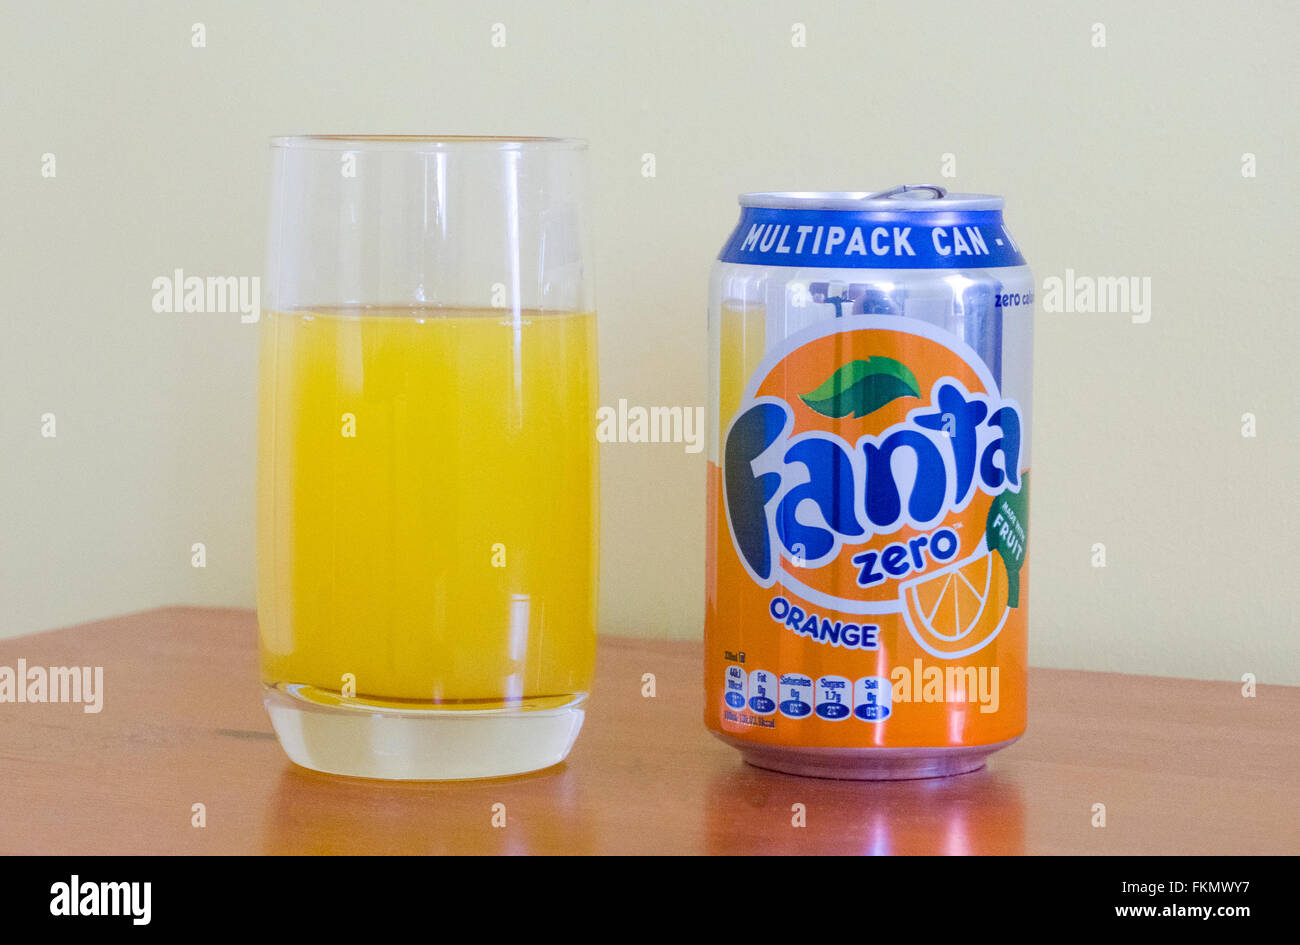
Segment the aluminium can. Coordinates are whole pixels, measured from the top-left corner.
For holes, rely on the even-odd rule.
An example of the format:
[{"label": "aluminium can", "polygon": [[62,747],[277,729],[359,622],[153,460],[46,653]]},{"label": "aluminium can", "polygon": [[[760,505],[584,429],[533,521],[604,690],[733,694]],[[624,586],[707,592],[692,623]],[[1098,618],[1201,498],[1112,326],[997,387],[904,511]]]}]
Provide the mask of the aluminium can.
[{"label": "aluminium can", "polygon": [[1014,742],[1025,730],[1028,603],[1028,516],[1034,280],[1004,220],[1001,196],[947,193],[941,186],[909,185],[878,192],[751,193],[740,196],[741,215],[713,270],[709,305],[710,373],[706,603],[706,725],[755,765],[801,775],[859,779],[903,779],[957,774],[981,768],[989,754]]}]

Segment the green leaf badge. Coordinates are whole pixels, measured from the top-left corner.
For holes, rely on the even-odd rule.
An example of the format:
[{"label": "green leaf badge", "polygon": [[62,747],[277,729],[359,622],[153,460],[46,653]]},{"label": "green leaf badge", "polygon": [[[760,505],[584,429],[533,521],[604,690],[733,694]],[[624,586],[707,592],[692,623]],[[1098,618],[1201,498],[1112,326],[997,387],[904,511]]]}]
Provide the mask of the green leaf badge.
[{"label": "green leaf badge", "polygon": [[1028,525],[1028,474],[1023,479],[1018,493],[1003,492],[992,500],[986,522],[986,539],[989,549],[1000,552],[1008,572],[1008,607],[1019,607],[1020,571],[1025,559]]},{"label": "green leaf badge", "polygon": [[813,391],[800,395],[800,399],[813,411],[830,418],[841,418],[851,415],[858,419],[871,413],[898,398],[906,396],[920,397],[919,385],[912,371],[902,363],[889,357],[878,356],[846,362]]}]

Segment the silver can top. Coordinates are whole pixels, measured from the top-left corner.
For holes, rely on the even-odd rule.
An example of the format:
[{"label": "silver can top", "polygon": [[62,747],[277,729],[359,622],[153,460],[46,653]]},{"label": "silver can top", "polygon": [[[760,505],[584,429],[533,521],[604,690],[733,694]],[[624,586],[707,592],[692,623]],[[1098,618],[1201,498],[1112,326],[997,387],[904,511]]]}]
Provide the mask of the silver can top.
[{"label": "silver can top", "polygon": [[886,211],[896,212],[913,210],[918,212],[996,210],[1003,210],[1005,201],[1001,196],[981,194],[949,193],[944,187],[936,185],[901,185],[887,190],[875,192],[761,192],[740,194],[739,202],[742,207],[781,209]]}]

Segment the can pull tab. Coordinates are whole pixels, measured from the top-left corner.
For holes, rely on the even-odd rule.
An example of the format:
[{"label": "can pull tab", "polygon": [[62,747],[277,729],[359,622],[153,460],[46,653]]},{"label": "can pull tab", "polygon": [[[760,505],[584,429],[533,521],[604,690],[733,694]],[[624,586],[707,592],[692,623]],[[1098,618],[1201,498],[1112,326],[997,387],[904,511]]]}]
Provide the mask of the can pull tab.
[{"label": "can pull tab", "polygon": [[[947,196],[946,188],[936,185],[901,185],[886,191],[870,194],[867,199],[894,198],[905,196],[909,199],[941,199]],[[922,196],[927,193],[933,196]]]}]

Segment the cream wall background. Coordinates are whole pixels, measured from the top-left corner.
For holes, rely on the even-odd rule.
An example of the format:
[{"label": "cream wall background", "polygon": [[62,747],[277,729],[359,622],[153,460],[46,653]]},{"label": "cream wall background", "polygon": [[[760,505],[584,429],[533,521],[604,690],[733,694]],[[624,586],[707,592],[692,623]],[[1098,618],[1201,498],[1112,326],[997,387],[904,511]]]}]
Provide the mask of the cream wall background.
[{"label": "cream wall background", "polygon": [[[1297,254],[1297,48],[1300,8],[1291,3],[875,3],[769,2],[299,3],[264,2],[4,3],[0,33],[3,338],[0,342],[0,635],[15,635],[174,602],[252,607],[255,329],[234,315],[158,315],[151,310],[151,281],[160,274],[261,275],[272,135],[306,132],[436,132],[576,135],[592,141],[603,404],[703,404],[707,270],[737,214],[735,194],[757,189],[875,189],[918,180],[1007,195],[1007,217],[1039,279],[1066,274],[1150,277],[1152,315],[1039,313],[1036,342],[1031,658],[1038,665],[1300,684],[1300,587],[1296,564],[1300,318],[1291,289]],[[672,445],[605,445],[603,455],[602,631],[696,639],[703,611],[703,456]],[[191,568],[190,545],[207,543],[207,568]],[[57,415],[57,438],[40,436],[44,413]],[[57,177],[41,177],[44,153],[56,155]],[[191,46],[193,23],[205,24],[206,48]],[[1243,177],[1243,153],[1256,154],[1257,177]],[[939,177],[944,154],[955,156],[956,177]],[[1256,415],[1257,436],[1242,437],[1244,413]],[[1092,567],[1096,542],[1105,543],[1107,567]],[[491,45],[493,24],[505,24],[505,48]],[[645,153],[655,154],[656,177],[641,176]],[[794,24],[805,25],[807,47],[792,45]]]}]

